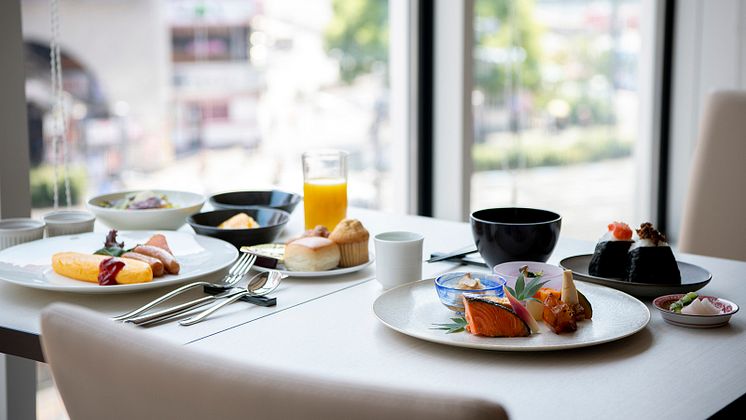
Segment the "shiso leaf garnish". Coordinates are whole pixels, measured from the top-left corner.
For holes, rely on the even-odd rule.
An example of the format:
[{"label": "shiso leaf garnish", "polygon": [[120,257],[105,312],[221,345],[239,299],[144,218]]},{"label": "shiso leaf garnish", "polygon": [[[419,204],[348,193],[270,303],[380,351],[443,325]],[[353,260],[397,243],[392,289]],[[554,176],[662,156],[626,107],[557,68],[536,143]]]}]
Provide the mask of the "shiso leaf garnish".
[{"label": "shiso leaf garnish", "polygon": [[[525,270],[518,275],[515,285],[515,289],[505,285],[505,287],[518,301],[535,300],[538,302],[538,299],[533,298],[534,294],[545,284],[550,280],[541,281],[544,272],[532,273]],[[528,273],[529,280],[526,284],[525,277],[525,273]]]},{"label": "shiso leaf garnish", "polygon": [[454,333],[463,332],[468,323],[465,318],[461,317],[459,318],[450,318],[454,323],[433,323],[431,329],[444,330],[448,334]]}]

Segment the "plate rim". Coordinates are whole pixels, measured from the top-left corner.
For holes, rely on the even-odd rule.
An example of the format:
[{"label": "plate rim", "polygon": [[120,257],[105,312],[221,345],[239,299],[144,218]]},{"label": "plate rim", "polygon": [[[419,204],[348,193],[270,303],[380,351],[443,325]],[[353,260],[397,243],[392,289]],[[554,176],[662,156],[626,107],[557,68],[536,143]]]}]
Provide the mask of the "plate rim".
[{"label": "plate rim", "polygon": [[[216,242],[228,250],[233,249],[233,257],[225,264],[198,274],[181,277],[175,276],[143,283],[121,284],[106,286],[81,281],[81,286],[56,285],[48,283],[40,283],[19,281],[0,274],[0,281],[28,288],[53,292],[84,294],[107,294],[128,293],[155,289],[182,283],[197,277],[205,276],[219,271],[232,264],[238,256],[238,250],[229,243],[216,238],[189,232],[145,229],[147,230],[128,229],[117,232],[122,235],[126,235],[132,232],[150,234],[169,232],[179,234],[192,235],[208,242]],[[105,234],[101,232],[87,232],[79,234],[63,235],[31,241],[1,250],[0,255],[7,249],[24,246],[28,244],[43,242],[50,239],[70,237],[85,235],[94,235]]]},{"label": "plate rim", "polygon": [[[662,284],[648,283],[630,282],[615,278],[594,276],[588,273],[573,271],[573,274],[576,274],[585,278],[591,279],[591,281],[602,281],[617,284],[627,285],[635,287],[683,287],[704,286],[712,280],[712,273],[708,270],[695,264],[679,260],[676,260],[677,264],[694,267],[707,273],[708,276],[706,280],[693,283],[681,284]],[[592,257],[593,254],[579,254],[566,257],[560,260],[558,264],[561,267],[565,269],[571,269],[564,264],[565,261],[572,259],[587,257]]]},{"label": "plate rim", "polygon": [[[635,301],[641,312],[645,314],[645,321],[638,327],[623,334],[589,342],[580,342],[550,345],[543,345],[532,347],[519,347],[508,344],[488,344],[455,342],[444,340],[439,340],[434,337],[409,331],[391,324],[382,318],[379,306],[381,301],[400,289],[418,287],[426,282],[432,282],[434,278],[426,278],[387,290],[377,297],[373,304],[373,311],[377,319],[383,324],[391,329],[408,336],[430,342],[453,347],[495,351],[529,352],[566,350],[594,346],[620,340],[636,334],[647,327],[651,319],[650,309],[644,303],[635,297],[619,290],[595,284],[584,284],[584,287],[598,288],[613,294],[621,294]],[[493,339],[511,339],[503,337],[496,337]]]},{"label": "plate rim", "polygon": [[253,265],[252,270],[263,272],[267,272],[271,270],[275,270],[289,277],[304,278],[334,277],[357,272],[369,266],[375,262],[375,257],[373,253],[369,251],[369,258],[367,262],[355,266],[342,268],[338,268],[322,271],[294,271],[274,269]]}]

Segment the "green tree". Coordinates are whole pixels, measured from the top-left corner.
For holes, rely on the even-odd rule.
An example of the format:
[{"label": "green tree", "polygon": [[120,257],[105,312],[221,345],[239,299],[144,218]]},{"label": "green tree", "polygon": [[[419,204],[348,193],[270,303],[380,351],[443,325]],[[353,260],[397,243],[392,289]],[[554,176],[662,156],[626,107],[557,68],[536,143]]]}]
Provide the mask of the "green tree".
[{"label": "green tree", "polygon": [[339,62],[341,79],[347,83],[351,83],[357,76],[370,72],[373,65],[377,63],[386,63],[388,58],[388,0],[332,0],[333,16],[325,32],[325,47],[328,53],[339,57]]},{"label": "green tree", "polygon": [[501,95],[508,84],[508,79],[511,75],[511,66],[506,58],[514,46],[523,50],[523,58],[516,71],[520,73],[520,84],[522,88],[536,92],[540,86],[541,79],[539,70],[541,57],[539,42],[541,28],[534,19],[534,0],[475,0],[476,27],[475,42],[477,53],[475,66],[475,85],[488,95]]}]

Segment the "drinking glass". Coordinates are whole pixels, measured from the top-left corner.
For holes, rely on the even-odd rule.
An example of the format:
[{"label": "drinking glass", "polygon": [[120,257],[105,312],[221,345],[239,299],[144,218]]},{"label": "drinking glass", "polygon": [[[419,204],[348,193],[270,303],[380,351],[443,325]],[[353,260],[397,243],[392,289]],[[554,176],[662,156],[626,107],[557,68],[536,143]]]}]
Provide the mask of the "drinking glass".
[{"label": "drinking glass", "polygon": [[346,217],[347,205],[347,152],[332,150],[306,152],[302,155],[304,182],[304,201],[305,229],[312,229],[318,225],[322,225],[331,231],[342,220]]}]

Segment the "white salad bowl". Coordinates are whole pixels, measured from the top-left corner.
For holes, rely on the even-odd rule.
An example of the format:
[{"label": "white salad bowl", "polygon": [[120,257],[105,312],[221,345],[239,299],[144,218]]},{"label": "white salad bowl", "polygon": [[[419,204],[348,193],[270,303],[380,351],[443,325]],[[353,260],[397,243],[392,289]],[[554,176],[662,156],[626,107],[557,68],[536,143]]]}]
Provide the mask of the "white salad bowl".
[{"label": "white salad bowl", "polygon": [[164,194],[173,207],[160,209],[119,209],[106,207],[104,203],[122,199],[129,195],[137,193],[139,191],[129,191],[106,194],[91,198],[87,203],[88,209],[102,222],[111,228],[122,230],[176,230],[185,224],[187,217],[200,211],[206,200],[203,195],[189,192],[166,190],[151,190],[157,194]]}]

